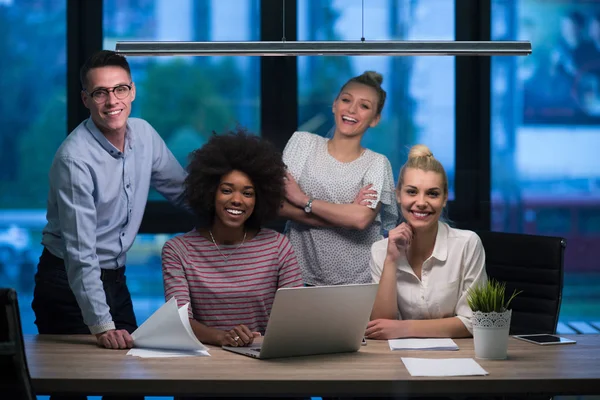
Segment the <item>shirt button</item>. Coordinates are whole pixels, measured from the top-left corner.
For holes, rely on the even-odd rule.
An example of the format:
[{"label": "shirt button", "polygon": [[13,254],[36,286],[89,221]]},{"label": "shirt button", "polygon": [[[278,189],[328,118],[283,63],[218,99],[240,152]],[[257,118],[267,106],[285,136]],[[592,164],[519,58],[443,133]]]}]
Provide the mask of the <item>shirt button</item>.
[{"label": "shirt button", "polygon": [[130,184],[128,184],[127,183],[126,188],[130,188]]},{"label": "shirt button", "polygon": [[126,235],[125,234],[123,231],[121,234],[122,237]]}]

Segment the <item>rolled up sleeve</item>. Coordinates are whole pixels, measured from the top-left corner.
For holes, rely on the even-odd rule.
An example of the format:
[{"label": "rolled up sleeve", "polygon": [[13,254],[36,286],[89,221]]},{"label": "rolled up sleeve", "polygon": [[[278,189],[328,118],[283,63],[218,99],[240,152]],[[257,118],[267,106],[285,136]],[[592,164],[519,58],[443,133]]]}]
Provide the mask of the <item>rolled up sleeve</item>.
[{"label": "rolled up sleeve", "polygon": [[289,287],[298,287],[303,285],[301,274],[297,259],[291,244],[287,237],[283,235],[279,235],[278,254],[279,263],[278,272],[278,288]]},{"label": "rolled up sleeve", "polygon": [[478,285],[487,281],[487,276],[485,268],[485,252],[480,238],[474,233],[465,248],[465,263],[463,266],[462,290],[455,310],[457,316],[472,335],[472,311],[469,306],[467,300],[469,289],[475,285]]},{"label": "rolled up sleeve", "polygon": [[368,206],[374,210],[379,203],[383,204],[380,212],[382,225],[383,229],[390,230],[396,226],[398,221],[398,209],[395,191],[395,187],[391,165],[388,159],[384,156],[379,156],[365,173],[363,184],[365,185],[372,184],[372,189],[377,192],[377,197],[370,202]]},{"label": "rolled up sleeve", "polygon": [[[182,239],[176,238],[168,240],[163,247],[161,256],[162,260],[162,266],[163,282],[166,302],[175,296],[179,308],[191,302],[191,298],[189,284],[185,272],[184,262],[178,249],[183,245]],[[188,317],[193,319],[193,303],[188,309]]]}]

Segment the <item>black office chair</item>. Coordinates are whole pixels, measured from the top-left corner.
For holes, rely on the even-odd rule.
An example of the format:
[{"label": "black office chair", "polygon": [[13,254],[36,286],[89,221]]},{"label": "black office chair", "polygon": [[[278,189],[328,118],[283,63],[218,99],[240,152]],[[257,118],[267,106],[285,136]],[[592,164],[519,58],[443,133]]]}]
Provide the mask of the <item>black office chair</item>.
[{"label": "black office chair", "polygon": [[477,232],[481,239],[486,253],[486,268],[488,276],[502,282],[506,282],[506,292],[510,296],[515,289],[522,292],[511,303],[512,312],[510,334],[556,333],[557,326],[562,297],[564,263],[565,239],[557,237],[517,234],[485,231]]},{"label": "black office chair", "polygon": [[0,372],[0,398],[20,400],[34,400],[36,398],[31,386],[30,376],[25,353],[22,329],[16,291],[13,289],[0,288]]}]

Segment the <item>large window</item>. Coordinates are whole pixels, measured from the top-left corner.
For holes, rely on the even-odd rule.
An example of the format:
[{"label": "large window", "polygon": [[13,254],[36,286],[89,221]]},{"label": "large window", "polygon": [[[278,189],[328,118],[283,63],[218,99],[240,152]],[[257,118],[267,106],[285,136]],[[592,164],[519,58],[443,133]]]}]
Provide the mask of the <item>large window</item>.
[{"label": "large window", "polygon": [[[186,166],[188,154],[193,150],[202,146],[213,131],[219,132],[240,124],[255,133],[260,133],[260,59],[256,57],[131,57],[129,59],[137,89],[137,96],[133,106],[132,116],[144,118],[155,127],[182,165]],[[236,41],[259,40],[260,33],[259,0],[236,0],[234,8],[231,1],[203,0],[104,0],[104,49],[114,49],[117,41],[133,40],[182,41]]]},{"label": "large window", "polygon": [[[203,145],[212,134],[240,124],[252,132],[260,135],[260,57],[137,57],[128,57],[137,91],[131,115],[145,119],[157,130],[182,165],[186,167],[189,153]],[[260,40],[259,0],[235,0],[235,7],[230,0],[104,0],[103,28],[105,49],[114,49],[117,41],[135,40],[178,41],[237,41]],[[163,244],[170,236],[164,235],[140,234],[127,255],[128,279],[138,321],[142,322],[164,302],[160,255]],[[153,190],[150,194],[150,201],[165,200]]]},{"label": "large window", "polygon": [[41,231],[45,223],[45,211],[48,188],[48,172],[55,152],[66,135],[66,0],[24,1],[0,0],[0,93],[0,216],[0,281],[3,287],[12,287],[17,290],[21,304],[23,329],[27,333],[37,332],[33,324],[33,314],[30,307],[37,258],[41,255]]},{"label": "large window", "polygon": [[[380,124],[366,133],[363,143],[366,147],[386,155],[390,159],[396,178],[402,164],[406,161],[409,147],[417,143],[425,143],[445,166],[449,176],[451,196],[453,191],[455,156],[455,98],[454,57],[388,57],[376,56],[342,57],[337,56],[323,57],[305,56],[298,59],[299,129],[325,135],[331,134],[334,124],[331,106],[342,85],[350,78],[367,70],[374,70],[383,74],[384,78],[383,86],[388,95]],[[445,0],[370,0],[364,3],[360,0],[298,1],[298,40],[360,40],[363,34],[366,40],[454,40],[454,2]]]},{"label": "large window", "polygon": [[597,153],[600,148],[600,3],[585,2],[530,0],[493,0],[492,5],[492,39],[499,40],[523,39],[532,41],[533,53],[527,57],[499,57],[492,60],[492,90],[491,137],[492,169],[492,226],[494,230],[561,236],[567,239],[564,298],[560,317],[562,321],[597,321],[600,315],[600,264],[597,260],[597,250],[600,244],[600,159]]}]

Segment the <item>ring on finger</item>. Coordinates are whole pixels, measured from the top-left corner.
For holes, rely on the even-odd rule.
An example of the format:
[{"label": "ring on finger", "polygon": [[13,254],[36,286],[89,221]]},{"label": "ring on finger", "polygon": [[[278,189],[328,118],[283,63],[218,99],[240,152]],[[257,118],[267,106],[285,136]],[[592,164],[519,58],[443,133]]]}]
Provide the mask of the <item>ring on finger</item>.
[{"label": "ring on finger", "polygon": [[233,340],[237,342],[240,338],[239,336],[235,336],[233,339],[235,339]]}]

